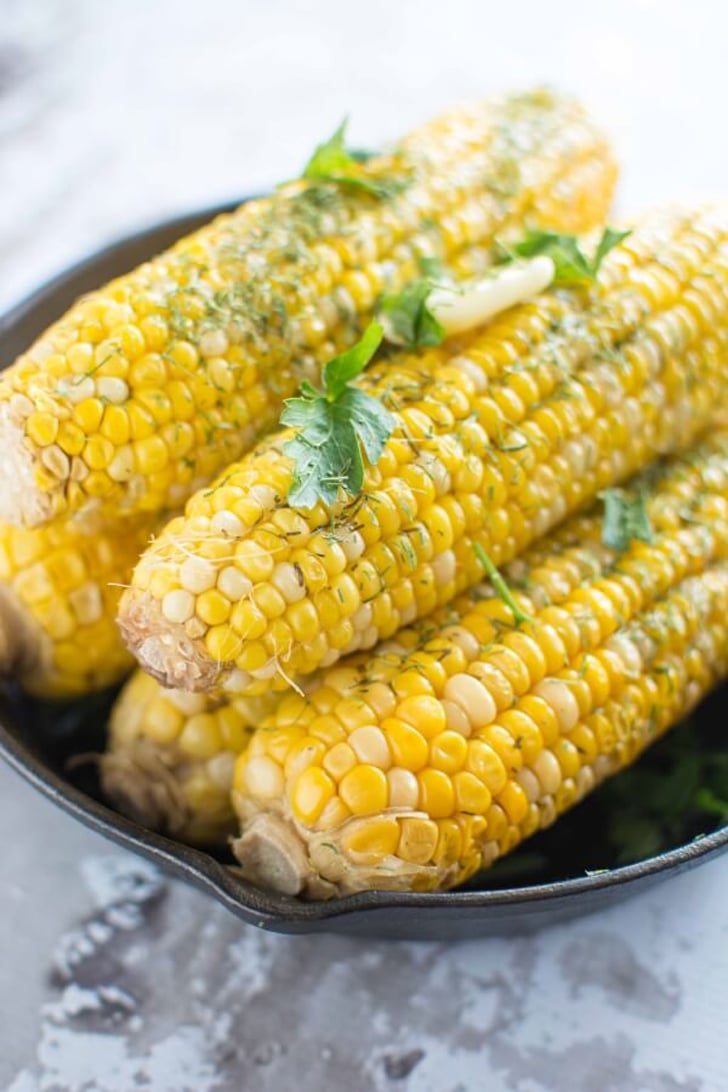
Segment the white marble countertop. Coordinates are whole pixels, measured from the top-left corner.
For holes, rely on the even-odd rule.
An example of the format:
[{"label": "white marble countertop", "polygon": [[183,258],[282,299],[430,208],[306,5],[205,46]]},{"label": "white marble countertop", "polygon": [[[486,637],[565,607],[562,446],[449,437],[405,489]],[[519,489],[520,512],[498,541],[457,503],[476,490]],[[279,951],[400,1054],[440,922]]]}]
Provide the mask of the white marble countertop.
[{"label": "white marble countertop", "polygon": [[[0,1087],[17,1092],[289,1092],[724,1092],[728,1087],[728,909],[728,860],[719,860],[608,911],[522,940],[422,946],[263,935],[243,926],[203,896],[161,877],[144,863],[106,844],[45,802],[6,768],[0,770]],[[487,0],[372,0],[365,5],[336,0],[104,0],[0,0],[0,308],[77,256],[142,223],[249,192],[294,172],[312,146],[349,112],[356,140],[376,142],[456,99],[505,85],[546,81],[574,88],[614,132],[625,166],[620,204],[627,209],[672,196],[726,192],[728,175],[724,120],[728,18],[718,0],[613,0],[608,5],[554,0],[497,5]]]}]

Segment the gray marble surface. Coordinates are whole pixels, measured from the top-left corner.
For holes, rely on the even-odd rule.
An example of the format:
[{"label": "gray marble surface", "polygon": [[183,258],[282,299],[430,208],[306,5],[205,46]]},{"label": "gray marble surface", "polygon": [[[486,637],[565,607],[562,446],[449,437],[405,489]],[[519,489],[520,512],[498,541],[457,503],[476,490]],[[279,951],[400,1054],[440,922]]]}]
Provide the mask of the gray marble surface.
[{"label": "gray marble surface", "polygon": [[[270,936],[245,928],[218,907],[80,828],[3,768],[0,783],[0,1087],[15,1092],[218,1092],[244,1090],[267,1092],[724,1092],[728,1087],[728,910],[728,859],[713,863],[600,915],[523,940],[425,946]],[[364,5],[332,0],[104,0],[0,0],[0,307],[81,253],[145,221],[254,190],[294,172],[314,143],[349,112],[355,138],[375,143],[447,103],[494,87],[544,80],[572,87],[586,98],[614,132],[626,165],[620,202],[625,209],[682,194],[726,192],[728,172],[724,122],[726,13],[720,1],[615,0],[611,3],[372,0]]]}]

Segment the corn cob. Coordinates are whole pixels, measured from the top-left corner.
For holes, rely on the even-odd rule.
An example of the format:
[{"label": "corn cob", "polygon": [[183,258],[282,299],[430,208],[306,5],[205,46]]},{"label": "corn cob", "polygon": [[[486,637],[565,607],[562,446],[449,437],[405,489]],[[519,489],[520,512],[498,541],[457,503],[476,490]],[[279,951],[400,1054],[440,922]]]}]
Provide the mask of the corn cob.
[{"label": "corn cob", "polygon": [[0,528],[0,676],[13,676],[28,692],[43,698],[71,698],[114,684],[132,667],[133,660],[122,643],[116,622],[116,613],[123,582],[128,582],[134,564],[149,540],[155,524],[144,516],[120,525],[81,528],[73,521],[57,520],[42,528],[23,530],[6,526]]},{"label": "corn cob", "polygon": [[245,749],[254,723],[262,719],[264,704],[236,699],[225,701],[167,690],[138,670],[125,686],[112,711],[107,749],[101,760],[101,778],[105,794],[119,810],[144,825],[194,845],[221,842],[233,831],[234,815],[230,796],[235,758]]},{"label": "corn cob", "polygon": [[291,432],[275,434],[188,503],[185,517],[173,521],[142,558],[120,608],[125,639],[147,670],[167,685],[203,690],[220,685],[252,693],[333,663],[340,655],[371,646],[483,579],[473,545],[477,542],[497,565],[511,559],[580,504],[646,464],[656,455],[689,443],[725,398],[728,333],[728,221],[724,210],[691,208],[650,215],[606,260],[593,291],[557,289],[505,314],[485,329],[417,356],[401,354],[371,369],[361,384],[394,411],[398,425],[377,466],[367,471],[361,495],[353,501],[296,512],[283,501],[292,480],[292,460],[283,450]]},{"label": "corn cob", "polygon": [[525,221],[566,230],[585,230],[601,222],[608,208],[617,171],[607,144],[575,102],[544,90],[501,97],[451,112],[408,136],[393,154],[375,157],[358,170],[365,183],[402,183],[386,200],[334,182],[290,183],[270,198],[254,201],[177,244],[171,251],[83,299],[8,370],[0,384],[0,520],[33,526],[62,511],[151,511],[180,506],[187,496],[245,450],[278,419],[282,401],[338,347],[354,341],[383,289],[417,278],[419,257],[438,254],[461,277],[488,259],[495,233],[506,236]]},{"label": "corn cob", "polygon": [[320,675],[306,697],[288,694],[256,733],[236,765],[234,799],[244,830],[234,849],[248,876],[267,886],[321,898],[369,888],[435,890],[458,884],[558,817],[604,779],[633,761],[640,751],[688,711],[728,668],[728,432],[685,459],[672,464],[661,478],[648,474],[640,485],[654,490],[647,506],[654,536],[651,543],[634,542],[621,554],[602,545],[602,513],[576,518],[510,569],[515,603],[531,618],[516,626],[512,609],[497,597],[467,597],[434,625],[421,623],[370,658],[361,655]]}]

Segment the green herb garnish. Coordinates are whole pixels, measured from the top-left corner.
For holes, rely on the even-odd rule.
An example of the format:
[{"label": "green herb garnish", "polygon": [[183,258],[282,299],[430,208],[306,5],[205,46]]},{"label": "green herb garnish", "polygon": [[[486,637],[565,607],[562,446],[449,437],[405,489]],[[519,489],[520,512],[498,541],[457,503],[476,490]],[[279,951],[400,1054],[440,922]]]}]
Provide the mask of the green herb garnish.
[{"label": "green herb garnish", "polygon": [[632,541],[636,540],[652,544],[653,535],[646,504],[646,492],[640,489],[636,494],[631,495],[620,489],[608,489],[601,494],[604,504],[604,517],[602,531],[602,542],[605,546],[621,551],[626,550]]},{"label": "green herb garnish", "polygon": [[302,178],[309,181],[320,182],[330,182],[360,190],[380,198],[391,197],[403,188],[403,183],[394,180],[365,178],[358,171],[359,167],[374,157],[377,153],[365,149],[347,148],[345,141],[348,119],[344,119],[331,138],[318,146],[304,168]]},{"label": "green herb garnish", "polygon": [[496,592],[513,613],[515,621],[519,624],[531,621],[531,617],[519,607],[506,581],[480,544],[476,543],[472,546],[475,553],[486,573]]},{"label": "green herb garnish", "polygon": [[598,244],[593,259],[589,260],[582,250],[576,236],[546,231],[529,230],[521,241],[508,250],[509,257],[529,258],[544,255],[550,257],[554,263],[555,269],[554,285],[570,286],[588,284],[595,280],[604,259],[609,252],[624,239],[632,233],[628,230],[622,232],[607,226],[604,231]]},{"label": "green herb garnish", "polygon": [[368,365],[381,343],[383,331],[379,323],[371,323],[357,345],[326,363],[322,375],[324,390],[319,390],[306,381],[301,386],[301,396],[286,400],[280,424],[297,429],[296,436],[285,444],[284,450],[294,461],[293,478],[287,501],[294,507],[311,508],[320,500],[333,505],[341,490],[353,497],[360,493],[364,479],[364,453],[370,465],[376,463],[396,424],[396,419],[377,399],[350,384]]},{"label": "green herb garnish", "polygon": [[435,286],[429,276],[409,284],[401,292],[384,296],[379,304],[378,315],[388,340],[409,348],[416,348],[439,345],[445,337],[445,329],[428,306],[429,296]]}]

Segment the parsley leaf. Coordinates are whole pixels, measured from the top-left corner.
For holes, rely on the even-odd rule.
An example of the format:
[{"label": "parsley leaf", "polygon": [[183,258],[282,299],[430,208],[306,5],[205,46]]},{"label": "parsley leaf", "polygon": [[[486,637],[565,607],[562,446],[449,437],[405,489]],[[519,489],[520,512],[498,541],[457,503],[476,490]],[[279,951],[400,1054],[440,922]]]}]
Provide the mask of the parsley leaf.
[{"label": "parsley leaf", "polygon": [[709,787],[703,786],[698,791],[695,797],[694,805],[702,811],[715,816],[723,820],[728,819],[728,801],[721,798]]},{"label": "parsley leaf", "polygon": [[607,226],[602,235],[591,262],[583,252],[576,236],[546,231],[529,230],[521,241],[511,248],[509,254],[521,257],[532,257],[543,255],[550,257],[554,263],[555,269],[554,285],[563,285],[568,286],[589,284],[595,280],[604,259],[608,253],[632,232],[628,230],[622,232]]},{"label": "parsley leaf", "polygon": [[445,329],[428,306],[428,300],[434,286],[429,277],[410,283],[400,293],[386,295],[382,298],[378,311],[378,317],[384,329],[387,339],[396,344],[411,348],[440,345],[445,336]]},{"label": "parsley leaf", "polygon": [[506,605],[510,608],[517,624],[532,621],[531,617],[519,607],[505,579],[480,544],[474,543],[473,548],[477,558],[478,558],[495,590]]},{"label": "parsley leaf", "polygon": [[604,259],[611,250],[625,239],[631,234],[631,230],[620,231],[607,226],[603,232],[595,253],[593,264],[594,275],[597,275]]},{"label": "parsley leaf", "polygon": [[377,153],[366,149],[347,148],[345,141],[348,119],[344,119],[331,138],[317,146],[303,171],[302,178],[309,181],[330,182],[360,190],[380,198],[391,197],[403,188],[403,184],[392,180],[364,178],[355,173],[358,167],[373,158]]},{"label": "parsley leaf", "polygon": [[602,542],[605,546],[621,551],[626,550],[634,539],[650,544],[653,540],[653,535],[646,507],[646,495],[643,489],[633,496],[620,489],[608,489],[601,494],[605,507],[602,534]]},{"label": "parsley leaf", "polygon": [[312,508],[320,500],[333,505],[341,490],[354,497],[362,490],[364,478],[364,454],[371,465],[377,462],[397,420],[378,400],[350,384],[368,365],[381,343],[383,331],[379,324],[372,322],[357,345],[325,364],[322,374],[324,390],[320,391],[308,383],[301,384],[301,397],[287,399],[280,420],[282,424],[297,430],[296,435],[285,444],[284,452],[294,460],[293,477],[287,500],[293,507]]}]

